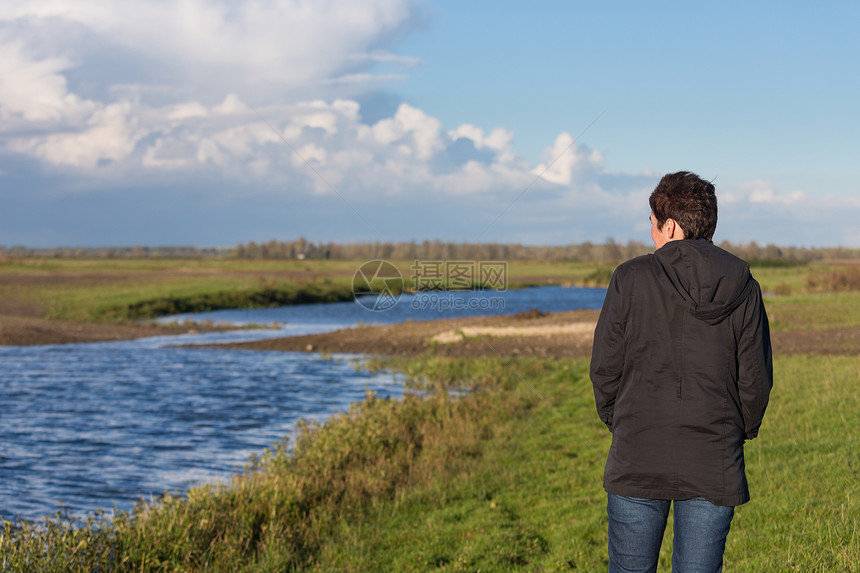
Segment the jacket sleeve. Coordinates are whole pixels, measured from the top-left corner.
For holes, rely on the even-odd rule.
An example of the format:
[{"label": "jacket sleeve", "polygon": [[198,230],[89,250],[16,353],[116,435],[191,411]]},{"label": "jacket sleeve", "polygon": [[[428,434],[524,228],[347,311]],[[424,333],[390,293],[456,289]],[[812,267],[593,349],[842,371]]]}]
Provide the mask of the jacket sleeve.
[{"label": "jacket sleeve", "polygon": [[768,402],[773,383],[772,353],[768,319],[762,299],[760,287],[757,283],[745,305],[744,321],[738,342],[738,390],[744,422],[746,439],[752,439],[757,436]]},{"label": "jacket sleeve", "polygon": [[612,276],[595,331],[590,368],[590,377],[592,382],[598,416],[605,423],[609,430],[613,431],[613,417],[616,398],[620,386],[624,363],[624,338],[626,323],[624,297],[621,286],[622,279],[619,267]]}]

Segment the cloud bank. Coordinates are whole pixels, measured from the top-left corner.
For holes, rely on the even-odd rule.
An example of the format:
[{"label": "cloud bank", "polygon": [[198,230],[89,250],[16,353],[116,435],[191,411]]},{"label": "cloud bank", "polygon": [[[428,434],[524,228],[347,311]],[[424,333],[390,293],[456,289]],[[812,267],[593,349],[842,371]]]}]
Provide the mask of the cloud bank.
[{"label": "cloud bank", "polygon": [[[501,126],[486,130],[469,123],[446,129],[441,120],[404,101],[382,117],[359,104],[363,94],[387,90],[421,61],[389,51],[399,38],[422,21],[418,3],[408,0],[373,0],[359,4],[347,0],[299,1],[134,0],[123,2],[11,0],[0,5],[0,180],[6,181],[1,192],[22,209],[98,209],[119,210],[130,189],[153,204],[173,203],[174,211],[208,213],[198,224],[234,217],[235,233],[139,234],[130,237],[90,214],[88,228],[110,234],[110,239],[58,228],[62,218],[34,217],[25,228],[7,212],[0,243],[123,243],[230,242],[305,234],[324,240],[432,238],[560,243],[613,238],[647,240],[647,196],[659,177],[650,171],[631,174],[611,172],[604,154],[562,132],[547,146],[537,166],[529,163],[515,149],[515,134]],[[819,199],[800,190],[780,191],[771,181],[755,180],[732,187],[721,195],[721,220],[735,220],[724,238],[746,240],[773,212],[794,221],[827,216],[841,199]],[[173,229],[173,214],[139,202],[133,208]],[[283,218],[261,226],[273,206],[282,211]]]}]

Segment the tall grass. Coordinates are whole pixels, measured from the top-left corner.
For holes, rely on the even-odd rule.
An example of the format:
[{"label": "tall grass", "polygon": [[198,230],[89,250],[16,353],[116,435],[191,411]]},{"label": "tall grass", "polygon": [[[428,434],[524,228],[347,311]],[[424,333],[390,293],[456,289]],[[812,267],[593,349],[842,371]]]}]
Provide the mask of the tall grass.
[{"label": "tall grass", "polygon": [[810,273],[808,280],[808,285],[811,290],[818,291],[836,292],[847,291],[860,291],[860,267],[856,266],[849,266],[834,269],[830,269],[817,273]]}]

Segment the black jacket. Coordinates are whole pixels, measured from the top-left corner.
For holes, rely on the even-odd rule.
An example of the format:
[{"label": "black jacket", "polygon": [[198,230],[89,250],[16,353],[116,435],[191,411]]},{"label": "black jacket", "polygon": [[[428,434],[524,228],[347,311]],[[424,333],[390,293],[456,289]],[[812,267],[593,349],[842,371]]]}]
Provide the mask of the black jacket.
[{"label": "black jacket", "polygon": [[759,287],[745,262],[704,240],[670,241],[651,255],[640,256],[619,266],[613,274],[595,332],[590,372],[599,416],[613,434],[604,476],[604,487],[608,493],[651,499],[685,499],[701,496],[717,505],[736,506],[750,500],[744,468],[743,442],[756,436],[767,405],[773,377],[769,327]]}]

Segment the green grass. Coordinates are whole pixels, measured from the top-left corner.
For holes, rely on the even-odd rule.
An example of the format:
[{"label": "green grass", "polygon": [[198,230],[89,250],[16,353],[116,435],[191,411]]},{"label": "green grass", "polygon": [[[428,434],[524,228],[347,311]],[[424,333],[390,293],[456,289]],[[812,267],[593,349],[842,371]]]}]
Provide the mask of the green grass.
[{"label": "green grass", "polygon": [[738,512],[730,537],[728,562],[735,571],[860,571],[860,490],[860,464],[857,428],[860,423],[860,402],[856,390],[860,367],[856,356],[827,358],[810,356],[791,356],[776,361],[775,386],[760,440],[752,443],[747,455],[748,475],[752,488],[753,500],[748,510],[742,507]]},{"label": "green grass", "polygon": [[[372,398],[322,426],[306,425],[291,455],[283,446],[274,447],[230,486],[192,489],[187,499],[168,498],[117,517],[107,526],[70,530],[61,526],[12,532],[8,525],[0,546],[0,564],[7,567],[25,562],[42,571],[298,571],[598,571],[606,568],[605,498],[600,479],[610,436],[595,415],[585,358],[553,362],[534,360],[449,359],[426,357],[391,360],[387,364],[421,378],[431,391],[399,401]],[[792,356],[776,359],[776,384],[760,438],[747,444],[747,468],[753,500],[738,509],[727,546],[725,571],[857,571],[860,558],[857,437],[860,409],[856,389],[860,366],[855,357]],[[470,389],[469,393],[453,400],[441,389],[451,384]],[[661,555],[662,571],[668,567],[672,536],[667,535]]]},{"label": "green grass", "polygon": [[860,326],[860,290],[851,292],[823,292],[801,293],[783,296],[767,296],[765,299],[772,330],[811,330],[856,327]]},{"label": "green grass", "polygon": [[764,292],[772,331],[795,330],[810,331],[827,329],[860,327],[860,290],[845,290],[838,280],[840,276],[856,274],[856,268],[836,265],[811,265],[788,267],[752,267],[753,276],[759,281]]},{"label": "green grass", "polygon": [[[354,275],[364,261],[321,260],[289,261],[254,260],[98,259],[24,259],[0,264],[0,294],[6,302],[20,301],[49,318],[94,321],[134,320],[176,313],[218,309],[268,306],[298,302],[345,300],[349,298]],[[844,308],[824,301],[832,311],[820,320],[812,316],[819,304],[817,296],[826,294],[839,266],[810,265],[783,267],[753,267],[753,273],[775,302],[775,307],[798,308],[797,314],[808,314],[804,324],[827,325],[857,324],[860,305],[855,304],[855,295]],[[530,261],[511,261],[507,268],[507,283],[510,288],[548,284],[606,286],[613,267],[594,263]],[[410,289],[414,261],[394,261]],[[856,290],[839,294],[856,295]]]},{"label": "green grass", "polygon": [[0,295],[7,300],[18,300],[41,310],[46,318],[92,321],[136,320],[177,313],[229,308],[261,307],[300,302],[326,302],[351,298],[351,282],[356,265],[347,261],[318,261],[308,264],[303,261],[276,262],[272,261],[201,260],[197,261],[162,260],[108,260],[35,260],[18,263],[0,264]]},{"label": "green grass", "polygon": [[[482,457],[470,473],[449,481],[433,481],[377,508],[370,518],[338,531],[338,540],[325,548],[314,571],[432,571],[442,564],[454,571],[597,571],[606,569],[605,496],[600,485],[609,436],[595,420],[584,360],[562,361],[534,378],[535,368],[518,362],[514,367],[528,383],[517,389],[531,406],[521,418],[497,421],[495,438],[485,443]],[[858,479],[860,472],[856,428],[860,422],[860,402],[855,391],[860,369],[856,357],[829,358],[796,356],[776,359],[776,387],[760,438],[747,444],[747,465],[753,501],[737,510],[726,553],[725,571],[859,571],[860,558]],[[671,536],[668,532],[661,554],[661,570],[670,570]]]},{"label": "green grass", "polygon": [[[191,490],[186,498],[166,497],[109,519],[72,524],[59,515],[40,524],[4,524],[0,541],[0,570],[23,571],[498,571],[598,571],[606,568],[605,496],[600,483],[610,436],[595,414],[585,358],[546,362],[535,359],[452,359],[430,357],[373,360],[367,365],[404,371],[424,391],[399,401],[370,398],[322,425],[304,425],[289,452],[284,444],[274,445],[229,486],[205,486]],[[859,504],[860,463],[856,429],[860,424],[857,384],[860,367],[856,356],[776,356],[775,388],[760,437],[747,445],[747,468],[753,501],[737,510],[726,553],[725,572],[790,571],[860,571]],[[78,304],[88,318],[97,309],[172,296],[191,296],[272,285],[283,264],[265,261],[213,263],[211,276],[175,277],[190,261],[110,261],[111,269],[95,263],[98,274],[116,273],[112,283],[52,292],[67,310]],[[799,285],[765,299],[775,329],[813,330],[860,325],[860,292],[803,292]],[[511,276],[564,278],[595,273],[596,266],[534,265],[517,266]],[[804,285],[815,268],[771,268],[753,269],[760,281]],[[87,261],[49,262],[47,268],[0,268],[5,273],[85,273]],[[336,286],[351,277],[350,266],[339,261],[331,266],[309,266],[308,273],[323,274]],[[668,570],[671,540],[668,534],[661,553],[661,570]],[[463,396],[451,398],[445,389],[466,390]]]},{"label": "green grass", "polygon": [[[581,360],[552,363],[533,361],[497,362],[503,372],[498,379],[507,389],[485,390],[504,406],[487,427],[490,436],[481,444],[480,454],[455,476],[437,475],[377,507],[362,521],[339,529],[338,542],[325,547],[312,571],[432,571],[442,566],[453,571],[568,570],[573,567],[589,571],[605,568],[602,514],[604,499],[601,484],[603,462],[609,434],[595,416],[585,363]],[[465,361],[410,361],[405,367],[428,372],[435,379],[446,381],[462,380]]]},{"label": "green grass", "polygon": [[213,291],[205,288],[196,292],[178,291],[129,303],[106,303],[94,310],[91,316],[98,319],[115,320],[130,320],[149,319],[176,314],[202,312],[223,309],[252,308],[264,308],[306,303],[339,302],[353,300],[353,294],[350,287],[336,284],[326,279],[321,282],[315,282],[297,285],[288,283],[259,284],[254,287],[218,289]]},{"label": "green grass", "polygon": [[[262,307],[303,302],[346,300],[350,298],[354,275],[364,261],[319,260],[310,261],[131,259],[24,259],[0,264],[0,296],[8,303],[19,301],[47,318],[88,321],[137,320],[170,314],[228,308]],[[607,271],[593,264],[579,263],[513,262],[508,266],[507,282],[510,287],[551,284],[590,284],[595,282],[593,277],[603,277]],[[413,261],[394,261],[409,288],[412,283]]]}]

